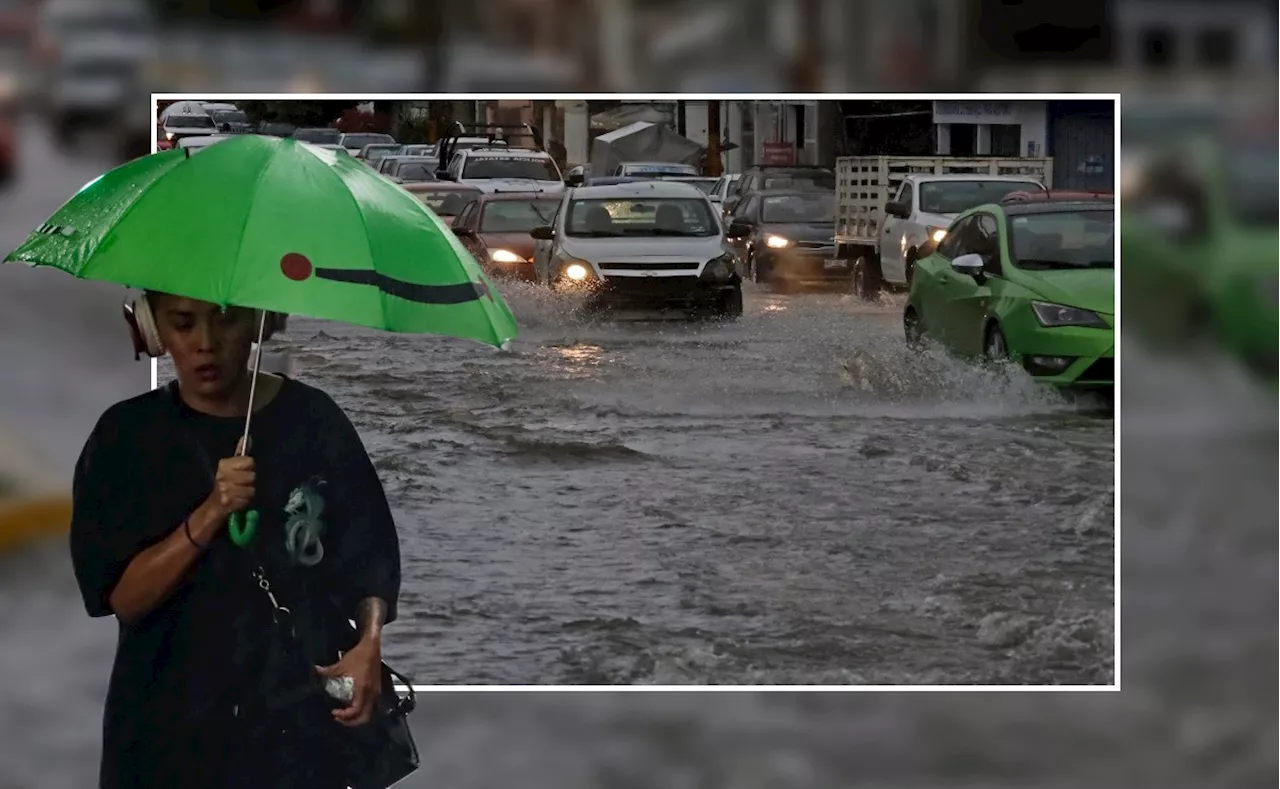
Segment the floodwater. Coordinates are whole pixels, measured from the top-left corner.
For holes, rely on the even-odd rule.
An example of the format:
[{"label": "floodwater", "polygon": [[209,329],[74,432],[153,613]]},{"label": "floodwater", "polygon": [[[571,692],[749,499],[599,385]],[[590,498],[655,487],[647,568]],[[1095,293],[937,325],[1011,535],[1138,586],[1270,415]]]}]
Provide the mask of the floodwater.
[{"label": "floodwater", "polygon": [[[348,410],[377,466],[398,519],[403,551],[402,619],[386,633],[387,658],[421,684],[1111,684],[1114,677],[1114,422],[1003,371],[982,370],[935,353],[913,355],[901,342],[900,297],[872,307],[840,293],[775,295],[748,287],[746,316],[735,323],[574,319],[573,300],[515,284],[504,288],[523,330],[507,352],[460,340],[397,335],[294,318],[287,336],[303,379],[329,392]],[[70,388],[28,377],[5,393],[6,413],[19,413],[65,472],[101,408],[147,386],[146,364],[132,362],[118,307],[120,289],[73,281],[58,271],[6,271],[11,325],[44,326],[63,342],[55,363],[84,371],[85,386]],[[7,198],[3,240],[11,247],[95,173],[99,161],[67,158],[32,127],[26,135],[30,181],[43,187],[42,199]],[[49,351],[24,342],[5,343],[15,359]]]},{"label": "floodwater", "polygon": [[348,410],[375,461],[398,519],[404,554],[402,618],[387,634],[387,652],[418,682],[433,684],[799,684],[1112,683],[1114,576],[1114,424],[1109,415],[1086,412],[1012,373],[976,369],[936,353],[917,356],[901,341],[900,299],[869,308],[847,295],[748,293],[745,318],[733,324],[641,320],[634,315],[585,323],[573,319],[573,299],[514,284],[504,288],[524,331],[507,352],[457,340],[402,336],[294,319],[288,327],[302,378],[328,391]]}]

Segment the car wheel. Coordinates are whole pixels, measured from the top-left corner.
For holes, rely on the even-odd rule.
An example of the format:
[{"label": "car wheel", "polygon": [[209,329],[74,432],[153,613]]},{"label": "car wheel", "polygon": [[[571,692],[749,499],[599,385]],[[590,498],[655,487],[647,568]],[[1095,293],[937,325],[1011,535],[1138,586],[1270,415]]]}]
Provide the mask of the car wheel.
[{"label": "car wheel", "polygon": [[743,293],[740,285],[732,290],[721,295],[715,310],[715,316],[720,319],[735,320],[743,315]]},{"label": "car wheel", "polygon": [[914,308],[908,307],[904,313],[903,319],[905,340],[908,347],[914,350],[920,350],[924,348],[926,337],[925,328],[922,320]]},{"label": "car wheel", "polygon": [[864,255],[856,259],[855,264],[854,281],[857,294],[861,299],[868,301],[876,300],[882,288],[882,284],[878,267],[873,257]]},{"label": "car wheel", "polygon": [[1008,362],[1010,358],[1006,339],[998,324],[993,323],[988,329],[984,346],[984,356],[987,361],[993,363],[1001,363]]}]

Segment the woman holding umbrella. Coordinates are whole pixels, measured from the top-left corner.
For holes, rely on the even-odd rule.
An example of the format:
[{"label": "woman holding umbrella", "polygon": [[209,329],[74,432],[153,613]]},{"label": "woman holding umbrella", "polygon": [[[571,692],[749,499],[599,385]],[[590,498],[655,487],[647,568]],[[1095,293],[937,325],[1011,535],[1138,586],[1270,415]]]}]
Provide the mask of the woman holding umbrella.
[{"label": "woman holding umbrella", "polygon": [[287,377],[260,373],[269,313],[284,313],[393,331],[447,335],[502,347],[516,335],[515,317],[453,232],[417,200],[355,161],[294,140],[240,134],[192,158],[182,151],[158,152],[120,166],[87,185],[5,259],[147,291],[127,308],[137,353],[171,356],[178,379],[169,386],[114,405],[103,414],[88,440],[76,468],[71,545],[75,572],[90,615],[116,615],[121,631],[107,700],[100,787],[387,787],[417,767],[417,756],[403,719],[413,699],[387,698],[390,670],[380,660],[382,627],[395,619],[401,572],[396,531],[381,484],[351,421],[326,393]]},{"label": "woman holding umbrella", "polygon": [[[396,530],[381,484],[355,430],[343,412],[324,392],[297,381],[253,371],[247,364],[261,314],[165,294],[147,293],[128,309],[136,348],[153,355],[168,352],[177,374],[175,383],[108,408],[90,436],[75,471],[71,544],[76,575],[90,616],[116,615],[120,622],[120,638],[108,696],[101,786],[108,787],[338,786],[336,767],[271,736],[272,720],[262,681],[272,612],[252,574],[256,563],[270,568],[272,591],[290,609],[322,677],[351,677],[355,697],[331,713],[336,724],[357,727],[367,722],[380,691],[381,629],[394,618],[401,573]],[[228,537],[228,522],[251,507],[259,519],[250,555]],[[330,603],[359,625],[356,645],[338,644],[342,629],[327,616]],[[254,431],[249,453],[237,455],[252,394]],[[322,660],[339,649],[348,649],[337,662]]]}]

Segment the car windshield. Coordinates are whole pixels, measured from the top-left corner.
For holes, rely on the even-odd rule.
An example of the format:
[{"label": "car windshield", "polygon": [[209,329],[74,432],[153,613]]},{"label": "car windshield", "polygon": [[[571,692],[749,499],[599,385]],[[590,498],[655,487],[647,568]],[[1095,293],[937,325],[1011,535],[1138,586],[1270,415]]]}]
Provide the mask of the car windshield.
[{"label": "car windshield", "polygon": [[465,205],[473,198],[475,193],[468,191],[463,192],[439,190],[437,191],[426,191],[414,193],[416,198],[439,215],[456,216]]},{"label": "car windshield", "polygon": [[221,110],[210,113],[214,121],[217,124],[229,123],[234,124],[247,124],[250,122],[248,117],[244,112],[237,110],[233,111],[229,110]]},{"label": "car windshield", "polygon": [[1033,181],[950,180],[923,182],[919,187],[919,205],[922,212],[937,214],[957,214],[979,205],[999,202],[1006,196],[1017,191],[1043,191],[1043,186]]},{"label": "car windshield", "polygon": [[704,237],[720,234],[721,229],[711,214],[705,199],[689,198],[669,198],[647,199],[618,198],[610,200],[578,200],[571,203],[565,230],[569,236],[590,237],[677,236]]},{"label": "car windshield", "polygon": [[214,127],[214,121],[207,115],[193,115],[171,115],[164,121],[163,125],[170,128],[181,129],[206,129]]},{"label": "car windshield", "polygon": [[484,207],[481,218],[480,233],[527,233],[536,227],[550,224],[560,200],[502,200],[488,202]]},{"label": "car windshield", "polygon": [[834,190],[836,185],[834,174],[828,171],[816,170],[811,172],[802,172],[771,174],[765,176],[763,180],[763,188],[767,190],[772,189],[807,188]]},{"label": "car windshield", "polygon": [[1041,212],[1010,216],[1009,252],[1010,262],[1017,267],[1027,269],[1100,268],[1114,268],[1114,210],[1108,209]]},{"label": "car windshield", "polygon": [[414,162],[400,163],[393,171],[395,176],[405,182],[422,182],[438,180],[435,174],[436,165],[432,163]]},{"label": "car windshield", "polygon": [[621,169],[622,175],[643,177],[648,176],[679,176],[683,175],[690,176],[698,174],[696,168],[689,165],[658,163],[654,164],[624,164]]},{"label": "car windshield", "polygon": [[394,144],[395,140],[388,135],[377,133],[359,133],[355,134],[344,134],[341,138],[341,144],[350,149],[361,149],[368,145],[379,144]]},{"label": "car windshield", "polygon": [[560,180],[552,159],[539,157],[485,156],[468,158],[463,168],[462,177],[473,179],[528,179],[548,181]]},{"label": "car windshield", "polygon": [[311,129],[298,129],[294,134],[294,138],[300,141],[316,144],[337,144],[341,138],[341,132],[335,129],[319,128],[313,128]]},{"label": "car windshield", "polygon": [[379,144],[370,146],[369,147],[366,154],[366,159],[370,162],[376,162],[384,157],[392,154],[398,152],[399,146],[392,144]]},{"label": "car windshield", "polygon": [[811,194],[770,196],[763,198],[762,218],[765,223],[834,223],[835,200],[833,196],[825,193],[816,192]]},{"label": "car windshield", "polygon": [[1227,188],[1226,195],[1233,215],[1246,226],[1262,228],[1275,228],[1279,209],[1278,200],[1278,172],[1280,168],[1280,153],[1274,147],[1270,148],[1254,145],[1230,147],[1226,159]]}]

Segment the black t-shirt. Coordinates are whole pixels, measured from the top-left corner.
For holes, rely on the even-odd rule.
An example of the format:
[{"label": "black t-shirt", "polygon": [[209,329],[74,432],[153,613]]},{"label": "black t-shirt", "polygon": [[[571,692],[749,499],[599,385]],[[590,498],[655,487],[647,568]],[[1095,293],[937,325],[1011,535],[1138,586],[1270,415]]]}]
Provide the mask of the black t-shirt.
[{"label": "black t-shirt", "polygon": [[[194,564],[172,596],[139,622],[122,624],[106,702],[101,780],[102,789],[217,786],[227,765],[237,760],[240,710],[253,704],[264,639],[271,622],[271,606],[251,572],[262,565],[281,604],[290,607],[317,665],[334,663],[337,649],[350,647],[351,629],[340,614],[355,618],[359,601],[372,595],[388,602],[388,622],[394,620],[401,578],[398,538],[381,483],[353,425],[333,400],[318,389],[286,378],[275,398],[254,414],[251,429],[259,526],[249,550],[234,546],[224,528]],[[118,403],[103,414],[88,440],[76,467],[70,543],[76,577],[90,616],[111,616],[109,596],[134,556],[169,536],[210,493],[218,460],[233,455],[244,426],[243,418],[216,417],[191,410],[170,386]]]}]

